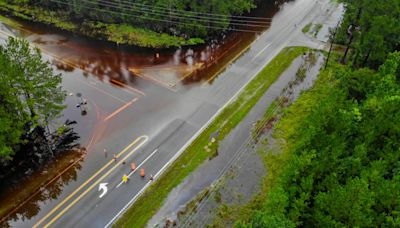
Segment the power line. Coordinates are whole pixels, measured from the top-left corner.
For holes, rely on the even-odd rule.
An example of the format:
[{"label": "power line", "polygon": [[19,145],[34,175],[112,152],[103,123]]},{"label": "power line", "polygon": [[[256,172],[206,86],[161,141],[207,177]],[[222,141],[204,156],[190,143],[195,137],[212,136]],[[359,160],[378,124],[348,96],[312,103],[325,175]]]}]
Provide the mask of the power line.
[{"label": "power line", "polygon": [[[149,9],[143,10],[137,9],[130,7],[132,8],[126,10],[142,13],[144,12],[151,15],[159,16],[163,16],[171,18],[189,20],[205,22],[209,23],[226,24],[241,26],[259,27],[263,28],[267,28],[270,23],[264,25],[258,24],[249,24],[252,23],[254,22],[246,23],[242,23],[232,22],[228,19],[225,20],[221,18],[219,21],[211,18],[191,18],[186,15],[168,15],[170,14],[164,12],[162,13],[153,12],[148,10]],[[115,5],[119,3],[110,3],[106,2],[103,0],[99,0],[96,2],[89,1],[85,0],[81,0],[90,4],[91,4],[103,6],[110,7],[121,10],[125,10],[121,8],[123,6],[117,6]],[[244,20],[240,22],[250,22],[248,21],[244,21]]]},{"label": "power line", "polygon": [[[187,14],[179,13],[174,13],[170,14],[169,12],[147,8],[139,8],[136,6],[132,6],[128,4],[129,8],[128,10],[141,13],[146,12],[146,13],[158,16],[165,16],[169,18],[184,19],[207,22],[216,23],[229,23],[233,25],[245,26],[258,27],[266,27],[272,23],[269,21],[253,21],[241,19],[241,20],[236,19],[222,18],[213,18],[206,16],[192,16]],[[100,5],[105,6],[116,8],[123,11],[123,6],[118,3],[114,2],[108,2],[104,0],[99,0],[96,2],[85,1],[95,5],[99,3]]]},{"label": "power line", "polygon": [[[199,12],[182,10],[174,9],[169,9],[169,11],[176,12],[197,14],[198,15],[206,15],[214,17],[226,17],[228,16],[232,18],[243,19],[251,19],[264,21],[268,19],[271,20],[272,18],[257,17],[247,16],[233,15],[219,14],[213,13]],[[151,6],[147,4],[141,3],[134,3],[124,0],[119,1],[119,2],[132,4],[135,5],[147,7],[151,7],[164,10],[165,9],[167,9],[165,7],[171,7],[171,5],[163,4],[159,4],[164,6],[164,7],[156,6]]]},{"label": "power line", "polygon": [[[218,30],[226,30],[239,32],[258,33],[261,31],[242,29],[227,28],[212,26],[206,25],[202,25],[189,23],[179,22],[163,19],[158,19],[144,16],[140,16],[127,13],[120,13],[118,14],[130,16],[134,18],[147,19],[152,21],[156,21],[174,24],[191,26],[196,27],[203,27]],[[85,8],[91,10],[95,10],[100,12],[113,13],[117,13],[109,10],[95,8],[87,6],[82,6],[80,7]],[[49,0],[49,1],[71,6],[75,6],[73,4],[60,1],[56,0]]]},{"label": "power line", "polygon": [[[121,6],[123,5],[126,6],[138,8],[141,13],[143,10],[153,12],[157,12],[161,13],[166,14],[169,16],[174,15],[204,19],[221,20],[226,20],[240,22],[248,22],[256,24],[270,24],[271,22],[271,18],[263,18],[257,19],[260,17],[248,17],[240,19],[238,19],[233,16],[228,15],[218,16],[220,14],[214,14],[210,13],[206,14],[208,16],[200,15],[194,15],[199,13],[191,11],[177,10],[171,9],[169,10],[163,7],[151,6],[144,4],[128,2],[124,1],[119,1],[121,2],[107,2],[105,3]],[[145,8],[141,8],[142,5]],[[253,20],[248,20],[251,19]],[[259,20],[262,19],[264,20]]]},{"label": "power line", "polygon": [[211,193],[204,197],[201,203],[197,207],[192,209],[189,213],[191,213],[189,217],[184,220],[182,225],[180,226],[184,227],[190,223],[196,214],[195,210],[198,212],[205,204],[215,192],[219,185],[222,184],[223,179],[223,175],[232,167],[239,162],[239,160],[244,154],[248,148],[248,145],[260,135],[265,125],[276,112],[279,108],[284,103],[284,99],[279,99],[279,102],[275,104],[275,107],[271,110],[268,113],[262,120],[258,128],[255,129],[256,134],[250,135],[237,151],[237,152],[228,163],[221,171],[214,182],[211,185]]}]

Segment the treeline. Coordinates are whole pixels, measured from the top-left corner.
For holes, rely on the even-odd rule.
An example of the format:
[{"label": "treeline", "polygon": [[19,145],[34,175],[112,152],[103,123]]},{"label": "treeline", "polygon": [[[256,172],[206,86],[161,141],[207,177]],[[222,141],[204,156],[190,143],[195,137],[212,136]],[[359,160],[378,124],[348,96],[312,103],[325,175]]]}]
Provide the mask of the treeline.
[{"label": "treeline", "polygon": [[335,41],[346,46],[346,49],[342,57],[343,64],[348,61],[356,67],[369,67],[376,69],[384,62],[388,54],[396,50],[400,50],[400,0],[394,0],[376,1],[372,0],[340,0],[346,4],[346,11],[344,19]]},{"label": "treeline", "polygon": [[314,88],[301,96],[285,113],[276,128],[277,136],[284,141],[283,152],[278,155],[274,153],[267,156],[268,175],[265,192],[260,193],[263,200],[253,210],[248,221],[238,221],[238,227],[400,227],[400,51],[390,55],[377,72],[367,69],[354,70],[350,67],[337,64],[322,73]]},{"label": "treeline", "polygon": [[313,88],[302,95],[292,106],[287,109],[276,127],[276,136],[283,141],[282,154],[270,153],[266,159],[268,170],[264,191],[257,197],[261,200],[251,208],[248,218],[237,219],[237,227],[400,227],[400,57],[399,46],[400,32],[399,28],[400,0],[377,1],[367,0],[347,0],[346,5],[347,10],[336,40],[347,46],[343,53],[336,53],[328,68],[321,73],[317,82]]},{"label": "treeline", "polygon": [[28,42],[24,40],[9,38],[5,46],[0,46],[0,169],[0,181],[18,171],[23,173],[28,170],[32,170],[41,166],[44,162],[53,157],[58,153],[75,146],[75,141],[78,137],[73,131],[71,126],[74,122],[68,121],[56,131],[51,131],[49,125],[54,123],[60,115],[64,107],[65,92],[61,89],[61,75],[54,73],[51,65],[47,62],[43,61],[39,49],[30,47]]},{"label": "treeline", "polygon": [[[247,13],[256,6],[256,0],[237,0],[225,1],[203,0],[199,1],[181,0],[115,0],[111,1],[99,0],[0,0],[0,11],[29,20],[38,21],[54,25],[60,28],[85,34],[94,37],[103,37],[113,42],[131,44],[148,47],[163,47],[198,44],[209,38],[219,34],[227,28],[240,28],[246,25],[249,19],[236,17]],[[257,19],[253,24],[260,26],[266,26]]]},{"label": "treeline", "polygon": [[[214,31],[211,27],[228,28],[232,15],[238,15],[248,11],[255,7],[254,0],[213,1],[209,0],[196,1],[178,0],[115,0],[111,1],[97,0],[84,0],[80,1],[72,0],[61,1],[57,0],[31,0],[26,4],[34,4],[47,9],[64,12],[70,18],[74,20],[83,21],[87,20],[91,21],[107,23],[126,24],[132,25],[136,27],[147,28],[159,32],[164,32],[176,35],[186,35],[190,37],[204,37]],[[13,1],[13,3],[21,1]]]}]

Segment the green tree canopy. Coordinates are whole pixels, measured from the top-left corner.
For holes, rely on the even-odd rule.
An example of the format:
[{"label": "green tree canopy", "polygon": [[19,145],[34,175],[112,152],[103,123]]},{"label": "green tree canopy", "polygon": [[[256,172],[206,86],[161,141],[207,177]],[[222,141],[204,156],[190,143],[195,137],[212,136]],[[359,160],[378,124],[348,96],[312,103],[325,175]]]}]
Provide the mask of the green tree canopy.
[{"label": "green tree canopy", "polygon": [[27,41],[13,38],[9,38],[6,45],[0,48],[0,98],[1,102],[0,109],[0,132],[0,157],[10,159],[14,152],[15,146],[21,143],[21,134],[28,133],[37,126],[45,126],[58,117],[64,108],[63,104],[65,97],[65,93],[61,87],[61,75],[54,73],[52,68],[49,63],[43,60],[39,49],[35,48],[31,48]]},{"label": "green tree canopy", "polygon": [[278,134],[286,141],[283,155],[271,155],[268,162],[271,168],[278,163],[284,163],[278,173],[273,173],[274,178],[268,191],[266,201],[257,209],[249,222],[240,224],[241,226],[256,227],[291,227],[295,226],[318,227],[400,227],[400,82],[399,77],[400,51],[389,55],[386,61],[377,72],[366,69],[353,70],[348,66],[335,65],[323,72],[315,87],[301,96],[298,101],[289,108],[278,125]]}]

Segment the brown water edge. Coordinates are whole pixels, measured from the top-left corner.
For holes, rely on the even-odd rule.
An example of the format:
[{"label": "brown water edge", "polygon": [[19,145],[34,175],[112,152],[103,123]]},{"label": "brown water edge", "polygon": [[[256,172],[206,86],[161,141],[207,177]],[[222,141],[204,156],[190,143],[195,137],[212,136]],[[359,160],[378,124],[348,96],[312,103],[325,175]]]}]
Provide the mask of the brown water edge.
[{"label": "brown water edge", "polygon": [[[208,80],[222,70],[245,50],[257,38],[257,33],[231,33],[222,40],[215,40],[206,45],[194,47],[187,47],[179,49],[166,49],[160,50],[123,46],[118,46],[112,43],[101,41],[79,36],[43,25],[17,20],[19,27],[14,29],[31,42],[37,45],[46,52],[51,53],[63,61],[54,62],[58,69],[68,72],[74,71],[74,67],[84,70],[87,77],[95,77],[102,81],[108,77],[131,86],[135,86],[137,77],[127,69],[133,68],[149,70],[156,69],[155,73],[145,76],[154,78],[157,73],[172,69],[173,82],[182,86],[196,85],[200,82]],[[74,165],[71,161],[78,161],[81,155],[66,153],[49,164],[13,186],[1,186],[0,197],[0,203],[1,207],[0,214],[1,221],[0,226],[7,225],[5,220],[14,220],[21,217],[29,219],[37,214],[40,209],[39,203],[51,198],[55,199],[62,191],[64,185],[76,179],[77,172],[81,167],[82,159]],[[279,5],[275,5],[273,0],[263,2],[261,7],[254,11],[251,15],[256,16],[272,17],[278,11]],[[61,170],[68,170],[64,173],[60,174]],[[9,211],[14,213],[6,216]],[[168,81],[161,81],[167,85]],[[192,67],[201,64],[198,68]],[[20,207],[16,210],[12,210],[16,207]],[[281,0],[280,4],[286,1]]]},{"label": "brown water edge", "polygon": [[77,172],[81,167],[81,163],[85,156],[85,152],[80,150],[71,150],[58,155],[46,165],[32,173],[28,178],[36,181],[22,181],[17,184],[10,186],[4,186],[4,181],[0,186],[0,191],[2,196],[9,196],[7,197],[0,197],[0,207],[0,227],[7,226],[7,220],[16,219],[20,216],[28,219],[36,215],[40,209],[39,203],[44,200],[57,198],[58,195],[62,193],[62,186],[77,179]]},{"label": "brown water edge", "polygon": [[[120,45],[79,36],[41,24],[18,20],[19,27],[18,30],[21,35],[47,52],[51,53],[66,62],[58,62],[57,65],[60,70],[65,70],[70,71],[72,66],[82,69],[89,74],[103,80],[109,78],[129,85],[134,87],[137,85],[136,80],[138,76],[153,82],[155,81],[164,86],[177,85],[186,86],[209,80],[235,56],[231,53],[238,53],[242,51],[257,37],[257,33],[232,32],[220,39],[211,40],[208,44],[199,46],[168,49],[151,49]],[[287,2],[283,0],[277,1],[269,0],[260,2],[260,7],[252,11],[250,16],[265,17],[268,22],[278,10],[280,4]],[[265,28],[257,28],[260,33]]]}]

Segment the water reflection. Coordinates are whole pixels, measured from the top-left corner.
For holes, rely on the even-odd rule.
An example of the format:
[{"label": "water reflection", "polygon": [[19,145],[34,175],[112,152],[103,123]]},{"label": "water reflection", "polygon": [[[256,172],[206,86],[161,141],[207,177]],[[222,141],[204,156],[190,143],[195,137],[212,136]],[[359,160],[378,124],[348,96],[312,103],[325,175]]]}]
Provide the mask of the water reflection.
[{"label": "water reflection", "polygon": [[[74,72],[76,68],[82,69],[85,77],[95,77],[102,81],[106,80],[120,82],[134,87],[141,78],[167,86],[188,86],[207,81],[214,75],[234,57],[238,54],[257,37],[257,33],[231,33],[218,40],[214,40],[203,46],[161,50],[147,49],[115,45],[107,42],[99,41],[78,36],[42,25],[25,22],[21,22],[21,26],[16,29],[23,36],[40,47],[45,52],[53,57],[54,65],[60,70],[67,72]],[[70,169],[51,184],[45,185],[48,181],[46,173],[36,172],[29,178],[39,184],[35,188],[19,179],[20,184],[16,187],[6,183],[0,183],[0,204],[3,210],[7,210],[8,216],[3,217],[0,226],[9,226],[8,221],[21,219],[26,220],[30,219],[39,213],[41,204],[51,199],[57,199],[62,192],[64,187],[77,179],[77,173],[81,168],[81,154],[65,156],[58,161],[44,168],[48,173],[56,173],[69,165],[72,165]],[[261,7],[252,12],[252,16],[271,18],[279,9],[281,5],[287,1],[282,0],[278,1],[270,0],[263,2]],[[3,205],[9,205],[17,207],[16,211],[4,209]],[[20,207],[23,201],[13,202],[15,198],[30,199]],[[37,191],[36,195],[27,194],[25,191]],[[7,197],[21,193],[23,197]],[[26,184],[31,189],[25,189]],[[70,162],[76,162],[75,166]]]},{"label": "water reflection", "polygon": [[[29,220],[38,214],[41,208],[40,207],[41,203],[51,199],[57,199],[59,195],[63,192],[63,187],[71,182],[76,181],[78,172],[81,168],[81,164],[85,154],[81,151],[75,151],[65,152],[62,157],[43,169],[33,173],[29,178],[35,178],[38,184],[37,189],[33,194],[30,192],[35,186],[20,184],[16,185],[10,182],[2,181],[0,188],[0,205],[2,205],[0,227],[10,227],[10,222],[20,220],[18,219]],[[49,179],[47,174],[52,172],[59,174],[56,178]],[[16,198],[21,199],[17,202],[13,201]],[[11,194],[16,197],[6,197]],[[18,180],[23,182],[24,178]],[[67,171],[62,173],[62,169]]]},{"label": "water reflection", "polygon": [[[233,57],[231,53],[237,53],[254,40],[257,35],[256,33],[233,32],[228,35],[223,35],[220,39],[210,41],[207,45],[175,49],[159,50],[123,46],[81,37],[53,29],[50,29],[46,26],[25,22],[21,22],[21,26],[18,31],[30,41],[37,44],[42,49],[57,59],[56,66],[61,70],[71,72],[75,66],[83,70],[87,76],[92,75],[104,80],[106,76],[110,78],[135,87],[135,76],[159,82],[166,85],[188,85],[207,80],[218,70],[213,68],[221,68]],[[265,17],[267,21],[279,10],[280,6],[288,1],[280,0],[276,1],[270,0],[262,3],[260,7],[252,12],[250,16]],[[266,28],[258,28],[260,32]]]}]

